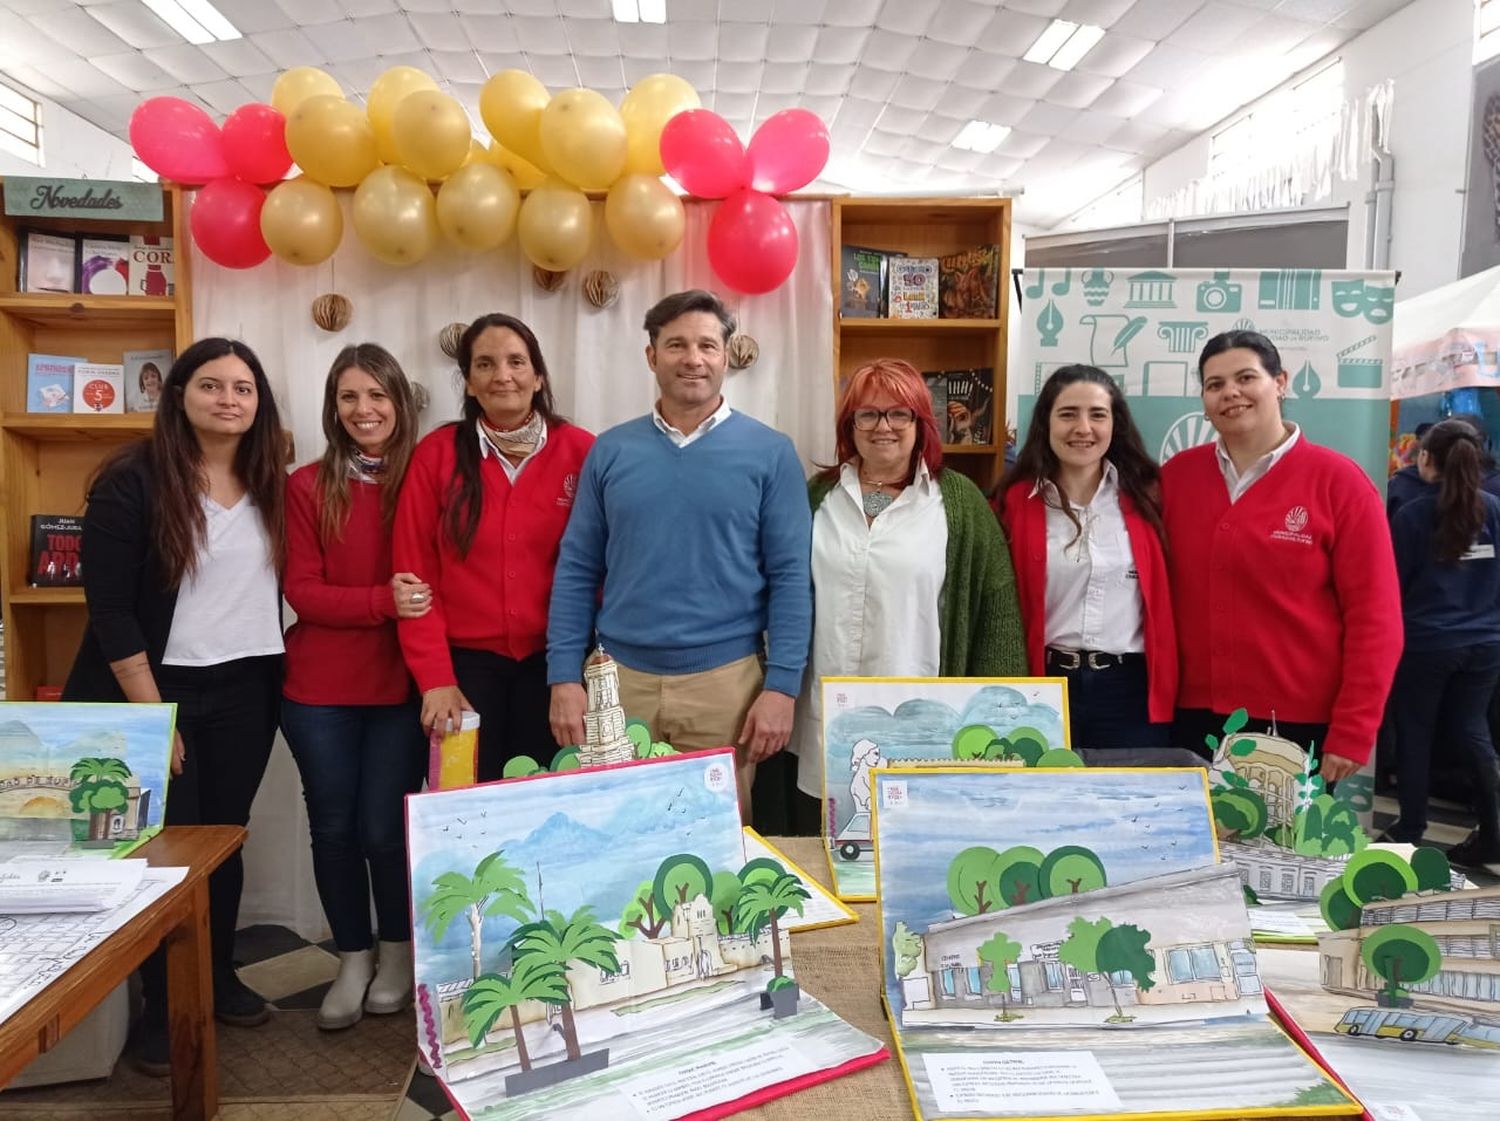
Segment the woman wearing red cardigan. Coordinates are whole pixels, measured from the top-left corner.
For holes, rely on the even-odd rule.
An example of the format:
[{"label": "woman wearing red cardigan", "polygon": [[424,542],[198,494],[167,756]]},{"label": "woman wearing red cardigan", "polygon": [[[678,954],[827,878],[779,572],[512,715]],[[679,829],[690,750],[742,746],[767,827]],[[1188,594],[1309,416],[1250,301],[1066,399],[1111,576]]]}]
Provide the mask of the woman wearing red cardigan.
[{"label": "woman wearing red cardigan", "polygon": [[1354,461],[1310,441],[1281,415],[1288,377],[1275,345],[1255,331],[1232,331],[1210,338],[1198,359],[1204,411],[1218,434],[1213,442],[1175,455],[1162,468],[1165,523],[1182,670],[1177,727],[1178,745],[1204,753],[1204,735],[1219,732],[1227,714],[1247,708],[1252,732],[1271,729],[1305,747],[1317,744],[1323,777],[1331,782],[1356,772],[1370,754],[1403,644],[1402,612],[1390,535],[1380,493]]},{"label": "woman wearing red cardigan", "polygon": [[463,334],[457,351],[465,389],[462,419],[432,432],[417,446],[397,510],[395,562],[432,585],[432,613],[400,623],[399,634],[406,661],[422,694],[422,724],[430,730],[458,726],[466,709],[479,713],[478,780],[501,779],[506,762],[522,754],[547,764],[558,749],[550,729],[546,658],[547,613],[561,539],[572,509],[581,467],[595,437],[557,415],[546,365],[534,332],[518,318],[493,312],[474,321]]},{"label": "woman wearing red cardigan", "polygon": [[1053,372],[1039,394],[1024,443],[1001,493],[1001,515],[1007,530],[1025,626],[1028,658],[1032,674],[1067,677],[1072,745],[1090,748],[1141,748],[1169,746],[1178,672],[1176,644],[1163,550],[1157,468],[1146,451],[1115,379],[1089,365],[1067,365]]},{"label": "woman wearing red cardigan", "polygon": [[[410,1003],[412,982],[410,913],[404,828],[404,796],[421,788],[427,755],[415,695],[397,640],[397,617],[418,618],[429,609],[427,586],[405,571],[393,573],[391,531],[396,499],[415,442],[418,417],[409,385],[397,360],[381,346],[367,343],[344,348],[335,359],[326,382],[322,418],[327,447],[321,461],[295,470],[287,486],[288,557],[284,591],[299,620],[288,632],[281,724],[303,779],[317,887],[339,953],[339,972],[318,1010],[317,1025],[326,1031],[351,1026],[365,1013],[396,1013]],[[378,961],[370,919],[372,893],[378,925]]]}]

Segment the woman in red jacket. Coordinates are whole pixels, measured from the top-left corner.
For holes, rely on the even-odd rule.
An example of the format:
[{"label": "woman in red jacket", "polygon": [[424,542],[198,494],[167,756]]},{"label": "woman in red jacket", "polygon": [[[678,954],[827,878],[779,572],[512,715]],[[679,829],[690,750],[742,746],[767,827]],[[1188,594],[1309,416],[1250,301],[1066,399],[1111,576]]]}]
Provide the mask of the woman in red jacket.
[{"label": "woman in red jacket", "polygon": [[594,437],[557,415],[545,361],[534,333],[519,319],[495,312],[473,321],[461,338],[457,355],[465,387],[462,419],[432,432],[417,446],[398,507],[395,538],[395,564],[432,584],[431,612],[400,622],[399,634],[406,661],[422,694],[421,722],[429,730],[458,727],[465,709],[480,714],[478,780],[498,779],[507,761],[523,753],[546,765],[558,749],[549,727],[549,691],[545,664],[547,613],[560,542],[572,507],[580,470]]},{"label": "woman in red jacket", "polygon": [[1274,343],[1254,331],[1232,331],[1210,338],[1198,359],[1204,411],[1217,433],[1214,442],[1180,452],[1162,468],[1165,523],[1182,670],[1176,736],[1179,745],[1204,753],[1204,735],[1220,732],[1226,715],[1243,706],[1249,713],[1251,732],[1271,729],[1305,747],[1316,743],[1324,779],[1334,781],[1356,772],[1372,750],[1402,646],[1402,614],[1390,535],[1380,493],[1355,462],[1313,442],[1281,415],[1288,377]]},{"label": "woman in red jacket", "polygon": [[[294,471],[288,482],[286,598],[299,617],[288,633],[281,725],[301,773],[308,812],[316,885],[340,956],[339,974],[319,1007],[317,1026],[327,1030],[349,1027],[365,1012],[394,1014],[407,1006],[412,995],[411,930],[402,799],[421,787],[427,754],[415,696],[396,638],[397,617],[417,618],[428,610],[426,586],[404,571],[392,574],[391,531],[396,498],[416,440],[417,414],[409,384],[396,358],[377,344],[344,347],[335,360],[326,381],[322,419],[327,448],[321,460]],[[369,916],[372,890],[379,934],[378,963]]]},{"label": "woman in red jacket", "polygon": [[1157,468],[1145,450],[1123,395],[1113,377],[1091,365],[1068,365],[1053,372],[1039,393],[1024,444],[1004,483],[1000,499],[1021,601],[1031,673],[1068,678],[1071,743],[1086,748],[1140,748],[1169,746],[1177,682],[1177,650],[1165,566]]}]

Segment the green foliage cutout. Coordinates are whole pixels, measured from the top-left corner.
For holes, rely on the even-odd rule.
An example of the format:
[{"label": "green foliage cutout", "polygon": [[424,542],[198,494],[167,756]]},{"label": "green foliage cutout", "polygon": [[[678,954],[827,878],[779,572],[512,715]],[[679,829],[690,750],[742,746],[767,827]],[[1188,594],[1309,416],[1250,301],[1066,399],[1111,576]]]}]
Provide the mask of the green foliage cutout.
[{"label": "green foliage cutout", "polygon": [[1379,1002],[1386,1007],[1396,1007],[1406,993],[1403,987],[1427,981],[1437,973],[1441,965],[1440,949],[1434,938],[1421,928],[1404,924],[1390,924],[1382,927],[1362,940],[1361,956],[1368,969],[1387,983]]}]

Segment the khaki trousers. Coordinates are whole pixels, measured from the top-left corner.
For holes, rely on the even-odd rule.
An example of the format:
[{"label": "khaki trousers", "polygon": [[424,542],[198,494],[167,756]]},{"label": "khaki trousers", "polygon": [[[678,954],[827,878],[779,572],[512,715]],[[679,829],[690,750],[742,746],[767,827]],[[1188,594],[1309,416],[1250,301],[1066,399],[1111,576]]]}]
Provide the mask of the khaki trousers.
[{"label": "khaki trousers", "polygon": [[665,675],[640,672],[619,663],[620,699],[627,719],[638,719],[649,727],[653,740],[665,741],[683,753],[731,745],[736,748],[736,777],[741,818],[748,823],[751,818],[751,793],[756,767],[737,740],[749,710],[763,688],[764,674],[759,656],[752,655],[713,669],[687,674]]}]

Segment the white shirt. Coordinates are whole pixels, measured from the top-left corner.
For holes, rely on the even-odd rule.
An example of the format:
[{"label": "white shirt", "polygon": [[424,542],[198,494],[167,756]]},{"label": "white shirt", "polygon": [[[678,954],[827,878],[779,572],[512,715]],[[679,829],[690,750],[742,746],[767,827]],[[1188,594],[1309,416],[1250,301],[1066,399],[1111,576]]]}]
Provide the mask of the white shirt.
[{"label": "white shirt", "polygon": [[518,463],[512,464],[508,458],[496,450],[483,430],[482,421],[476,421],[476,430],[478,434],[481,459],[493,455],[504,470],[511,484],[514,485],[519,475],[532,458],[541,451],[547,442],[548,425],[543,421],[536,444],[531,453],[526,456]]},{"label": "white shirt", "polygon": [[207,523],[195,570],[181,582],[162,663],[185,666],[211,666],[242,658],[279,654],[284,651],[278,583],[269,537],[256,507],[247,493],[232,508],[225,508],[205,495],[202,499]]},{"label": "white shirt", "polygon": [[803,792],[821,798],[823,758],[820,679],[825,676],[935,676],[939,673],[941,646],[939,599],[945,578],[948,529],[939,485],[921,463],[914,479],[873,522],[867,522],[857,468],[847,463],[840,468],[840,478],[819,507],[813,521],[811,566],[814,588],[814,624],[812,650],[793,734],[793,748],[799,756],[798,783]]},{"label": "white shirt", "polygon": [[663,433],[679,448],[688,446],[728,419],[732,411],[726,399],[721,396],[719,407],[690,433],[683,433],[666,421],[660,411],[659,402],[653,406],[652,415],[655,426]]},{"label": "white shirt", "polygon": [[1298,443],[1301,428],[1289,422],[1284,422],[1291,433],[1280,445],[1259,458],[1241,475],[1236,468],[1225,446],[1221,436],[1215,435],[1214,443],[1217,459],[1228,489],[1231,504],[1236,502]]},{"label": "white shirt", "polygon": [[1040,480],[1031,491],[1044,497],[1046,510],[1047,550],[1044,645],[1070,650],[1088,650],[1115,653],[1139,653],[1144,651],[1143,604],[1137,571],[1120,502],[1117,472],[1114,465],[1106,460],[1101,481],[1088,506],[1071,508],[1082,528],[1076,527],[1061,508],[1058,490],[1050,480]]}]

